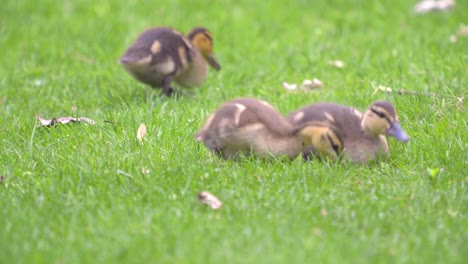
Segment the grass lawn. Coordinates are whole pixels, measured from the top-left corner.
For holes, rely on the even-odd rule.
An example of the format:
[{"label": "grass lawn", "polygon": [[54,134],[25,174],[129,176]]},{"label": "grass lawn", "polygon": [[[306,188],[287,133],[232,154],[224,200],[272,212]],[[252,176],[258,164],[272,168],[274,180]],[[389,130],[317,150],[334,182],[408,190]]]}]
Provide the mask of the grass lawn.
[{"label": "grass lawn", "polygon": [[[459,36],[454,44],[448,40],[467,22],[468,1],[458,1],[454,10],[417,15],[412,12],[415,1],[340,0],[300,1],[119,1],[65,0],[21,1],[5,0],[0,7],[0,192],[0,263],[464,263],[468,258],[468,135],[467,131],[468,37]],[[351,105],[363,110],[376,100],[387,99],[396,105],[402,126],[411,137],[409,144],[401,144],[390,138],[391,159],[363,165],[304,162],[300,159],[288,162],[249,159],[239,163],[216,159],[193,137],[209,114],[225,101],[239,96],[250,96],[268,101],[285,114],[313,102],[328,101]],[[223,69],[218,73],[211,71],[207,80],[199,89],[167,98],[134,80],[116,61],[142,30],[162,24],[186,32],[198,24],[207,27],[214,35],[215,53]],[[98,121],[95,126],[73,125],[50,129],[36,128],[36,112],[47,118],[66,116],[85,116]],[[306,93],[288,92],[281,87],[282,82],[298,83],[315,77],[326,83],[323,89]],[[225,204],[216,212],[196,202],[196,196],[202,189],[212,192]],[[417,92],[417,95],[374,92],[378,85]],[[137,127],[144,122],[149,130],[144,145],[136,139]],[[346,66],[338,69],[329,62],[342,60]]]}]

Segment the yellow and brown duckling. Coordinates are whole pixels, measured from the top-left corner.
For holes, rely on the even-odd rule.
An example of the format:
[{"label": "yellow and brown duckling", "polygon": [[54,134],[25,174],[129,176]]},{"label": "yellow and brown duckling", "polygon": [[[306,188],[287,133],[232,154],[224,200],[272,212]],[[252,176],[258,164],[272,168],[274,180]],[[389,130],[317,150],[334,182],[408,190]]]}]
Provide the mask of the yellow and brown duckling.
[{"label": "yellow and brown duckling", "polygon": [[311,160],[315,158],[322,159],[322,158],[334,160],[340,156],[344,148],[344,144],[340,132],[335,126],[322,122],[311,121],[297,125],[296,131],[299,131],[298,135],[303,143],[303,158],[306,160]]},{"label": "yellow and brown duckling", "polygon": [[155,88],[162,88],[163,93],[169,96],[173,91],[171,84],[172,80],[183,87],[192,87],[200,85],[206,78],[207,74],[207,63],[216,70],[220,70],[220,66],[215,57],[213,51],[213,38],[211,33],[207,29],[199,27],[195,28],[185,37],[180,33],[169,28],[160,27],[149,29],[143,32],[131,46],[126,51],[119,61],[130,74],[139,81],[149,85]]},{"label": "yellow and brown duckling", "polygon": [[247,155],[254,154],[260,157],[279,156],[286,156],[292,159],[302,153],[304,147],[304,143],[311,147],[314,151],[318,152],[326,156],[330,155],[330,149],[340,152],[342,148],[342,144],[338,137],[334,135],[334,131],[318,123],[304,124],[297,127],[293,125],[283,116],[278,112],[268,103],[260,100],[249,98],[239,98],[222,104],[212,115],[210,115],[199,133],[195,135],[197,141],[202,141],[207,148],[213,153],[226,159],[235,159],[240,155],[249,156]]},{"label": "yellow and brown duckling", "polygon": [[310,105],[289,114],[288,118],[293,124],[298,125],[304,124],[310,122],[320,122],[335,127],[344,144],[343,157],[358,162],[364,162],[375,159],[379,155],[388,155],[388,144],[386,136],[394,137],[396,139],[403,142],[407,142],[410,138],[401,127],[397,116],[395,107],[389,102],[385,101],[377,101],[371,105],[364,114],[354,108],[333,103],[318,103]]}]

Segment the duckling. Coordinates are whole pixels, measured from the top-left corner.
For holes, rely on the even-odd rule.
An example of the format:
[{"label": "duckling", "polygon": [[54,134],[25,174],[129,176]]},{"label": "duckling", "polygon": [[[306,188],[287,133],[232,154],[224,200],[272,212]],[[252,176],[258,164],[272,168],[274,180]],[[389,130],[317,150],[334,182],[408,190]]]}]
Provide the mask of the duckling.
[{"label": "duckling", "polygon": [[207,29],[199,27],[194,28],[185,38],[181,33],[169,28],[160,27],[149,29],[143,32],[131,46],[126,51],[119,61],[130,74],[139,81],[149,85],[155,88],[162,88],[163,93],[168,96],[172,94],[173,90],[170,83],[174,81],[181,86],[186,87],[191,87],[200,85],[206,78],[207,74],[207,70],[206,61],[213,68],[218,71],[221,67],[217,61],[213,53],[213,40],[212,35]]},{"label": "duckling", "polygon": [[255,154],[260,157],[277,156],[286,156],[293,160],[296,157],[303,151],[303,147],[309,147],[316,152],[330,157],[330,149],[338,151],[342,150],[342,143],[332,130],[325,126],[317,122],[305,124],[295,127],[271,105],[264,101],[251,98],[239,98],[222,104],[212,115],[210,115],[202,128],[195,136],[197,141],[202,141],[207,148],[215,154],[226,159],[235,159],[240,155],[246,155]]},{"label": "duckling", "polygon": [[298,135],[303,143],[303,157],[306,161],[315,158],[323,159],[322,158],[334,160],[338,158],[343,151],[344,146],[343,142],[342,137],[338,129],[333,125],[322,122],[311,121],[300,125],[295,129],[298,131]]},{"label": "duckling", "polygon": [[343,156],[353,161],[362,163],[371,160],[375,159],[380,155],[388,156],[389,151],[386,136],[393,137],[402,142],[408,142],[410,138],[401,127],[397,116],[395,107],[389,102],[385,101],[377,101],[372,104],[364,114],[354,108],[333,103],[317,103],[305,107],[288,115],[288,120],[294,124],[298,125],[313,121],[324,122],[335,127],[344,144]]}]

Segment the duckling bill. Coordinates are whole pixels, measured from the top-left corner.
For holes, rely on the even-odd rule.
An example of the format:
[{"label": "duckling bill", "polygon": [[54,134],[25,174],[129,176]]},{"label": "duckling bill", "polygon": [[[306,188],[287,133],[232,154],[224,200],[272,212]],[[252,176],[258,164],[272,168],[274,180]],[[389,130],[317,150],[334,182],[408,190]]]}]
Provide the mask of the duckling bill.
[{"label": "duckling bill", "polygon": [[[408,142],[410,138],[401,127],[397,116],[395,107],[390,102],[384,101],[377,101],[372,104],[364,114],[354,108],[334,103],[318,103],[310,105],[289,114],[288,118],[293,124],[298,125],[313,121],[314,122],[322,122],[334,127],[341,138],[344,145],[343,156],[350,159],[351,161],[364,162],[375,159],[379,155],[387,156],[389,152],[386,136],[393,137],[402,142]],[[306,151],[303,155],[307,155]]]},{"label": "duckling bill", "polygon": [[342,148],[341,142],[337,136],[329,128],[318,123],[311,123],[295,126],[266,102],[251,98],[239,98],[222,104],[212,115],[210,115],[198,134],[195,135],[197,141],[201,141],[213,153],[225,159],[235,159],[240,155],[248,156],[253,154],[260,157],[269,157],[286,156],[293,159],[301,153],[304,147],[309,147],[317,153],[327,156],[330,154],[334,155],[333,146],[335,146],[336,151],[340,152]]},{"label": "duckling bill", "polygon": [[211,33],[207,29],[199,27],[195,28],[185,37],[180,33],[170,28],[159,27],[149,29],[140,34],[136,41],[128,48],[119,61],[128,72],[136,79],[155,88],[162,88],[163,94],[170,96],[174,90],[171,85],[173,81],[183,87],[190,87],[199,86],[207,78],[207,63],[214,69],[218,71],[221,67],[214,56],[213,49],[213,38]]}]

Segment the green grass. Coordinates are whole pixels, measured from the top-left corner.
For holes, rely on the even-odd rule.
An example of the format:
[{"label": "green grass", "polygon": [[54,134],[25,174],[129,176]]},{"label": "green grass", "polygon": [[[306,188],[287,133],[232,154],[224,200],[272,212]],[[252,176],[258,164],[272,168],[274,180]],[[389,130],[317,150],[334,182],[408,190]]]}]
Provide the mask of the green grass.
[{"label": "green grass", "polygon": [[[468,37],[460,37],[456,43],[449,43],[449,36],[456,33],[460,24],[467,23],[467,1],[457,1],[457,7],[448,13],[412,14],[413,1],[346,1],[90,1],[5,1],[0,9],[0,176],[8,177],[0,184],[0,263],[395,263],[462,263],[468,259],[467,130],[466,100],[468,81],[467,61]],[[354,106],[363,110],[375,100],[387,99],[396,105],[402,126],[412,138],[406,146],[390,139],[391,156],[389,160],[366,165],[294,162],[267,162],[252,158],[239,163],[218,160],[192,138],[207,117],[222,102],[240,96],[251,96],[268,101],[285,113],[314,102],[331,101]],[[161,25],[171,26],[185,32],[198,25],[206,26],[214,34],[216,55],[223,68],[219,73],[211,71],[208,79],[198,90],[167,98],[135,81],[117,64],[118,58],[144,28]],[[102,122],[94,126],[77,125],[51,129],[36,129],[35,113],[45,117],[86,116]],[[286,92],[280,82],[299,82],[315,77],[326,83],[325,89],[304,94]],[[221,210],[215,212],[196,202],[197,192],[208,190],[225,202]],[[373,94],[378,85],[416,91],[421,95]],[[147,142],[143,146],[136,140],[136,131],[141,122],[148,126]],[[333,60],[343,60],[347,66],[339,70],[328,63]],[[438,96],[427,96],[422,93],[434,93]]]}]

